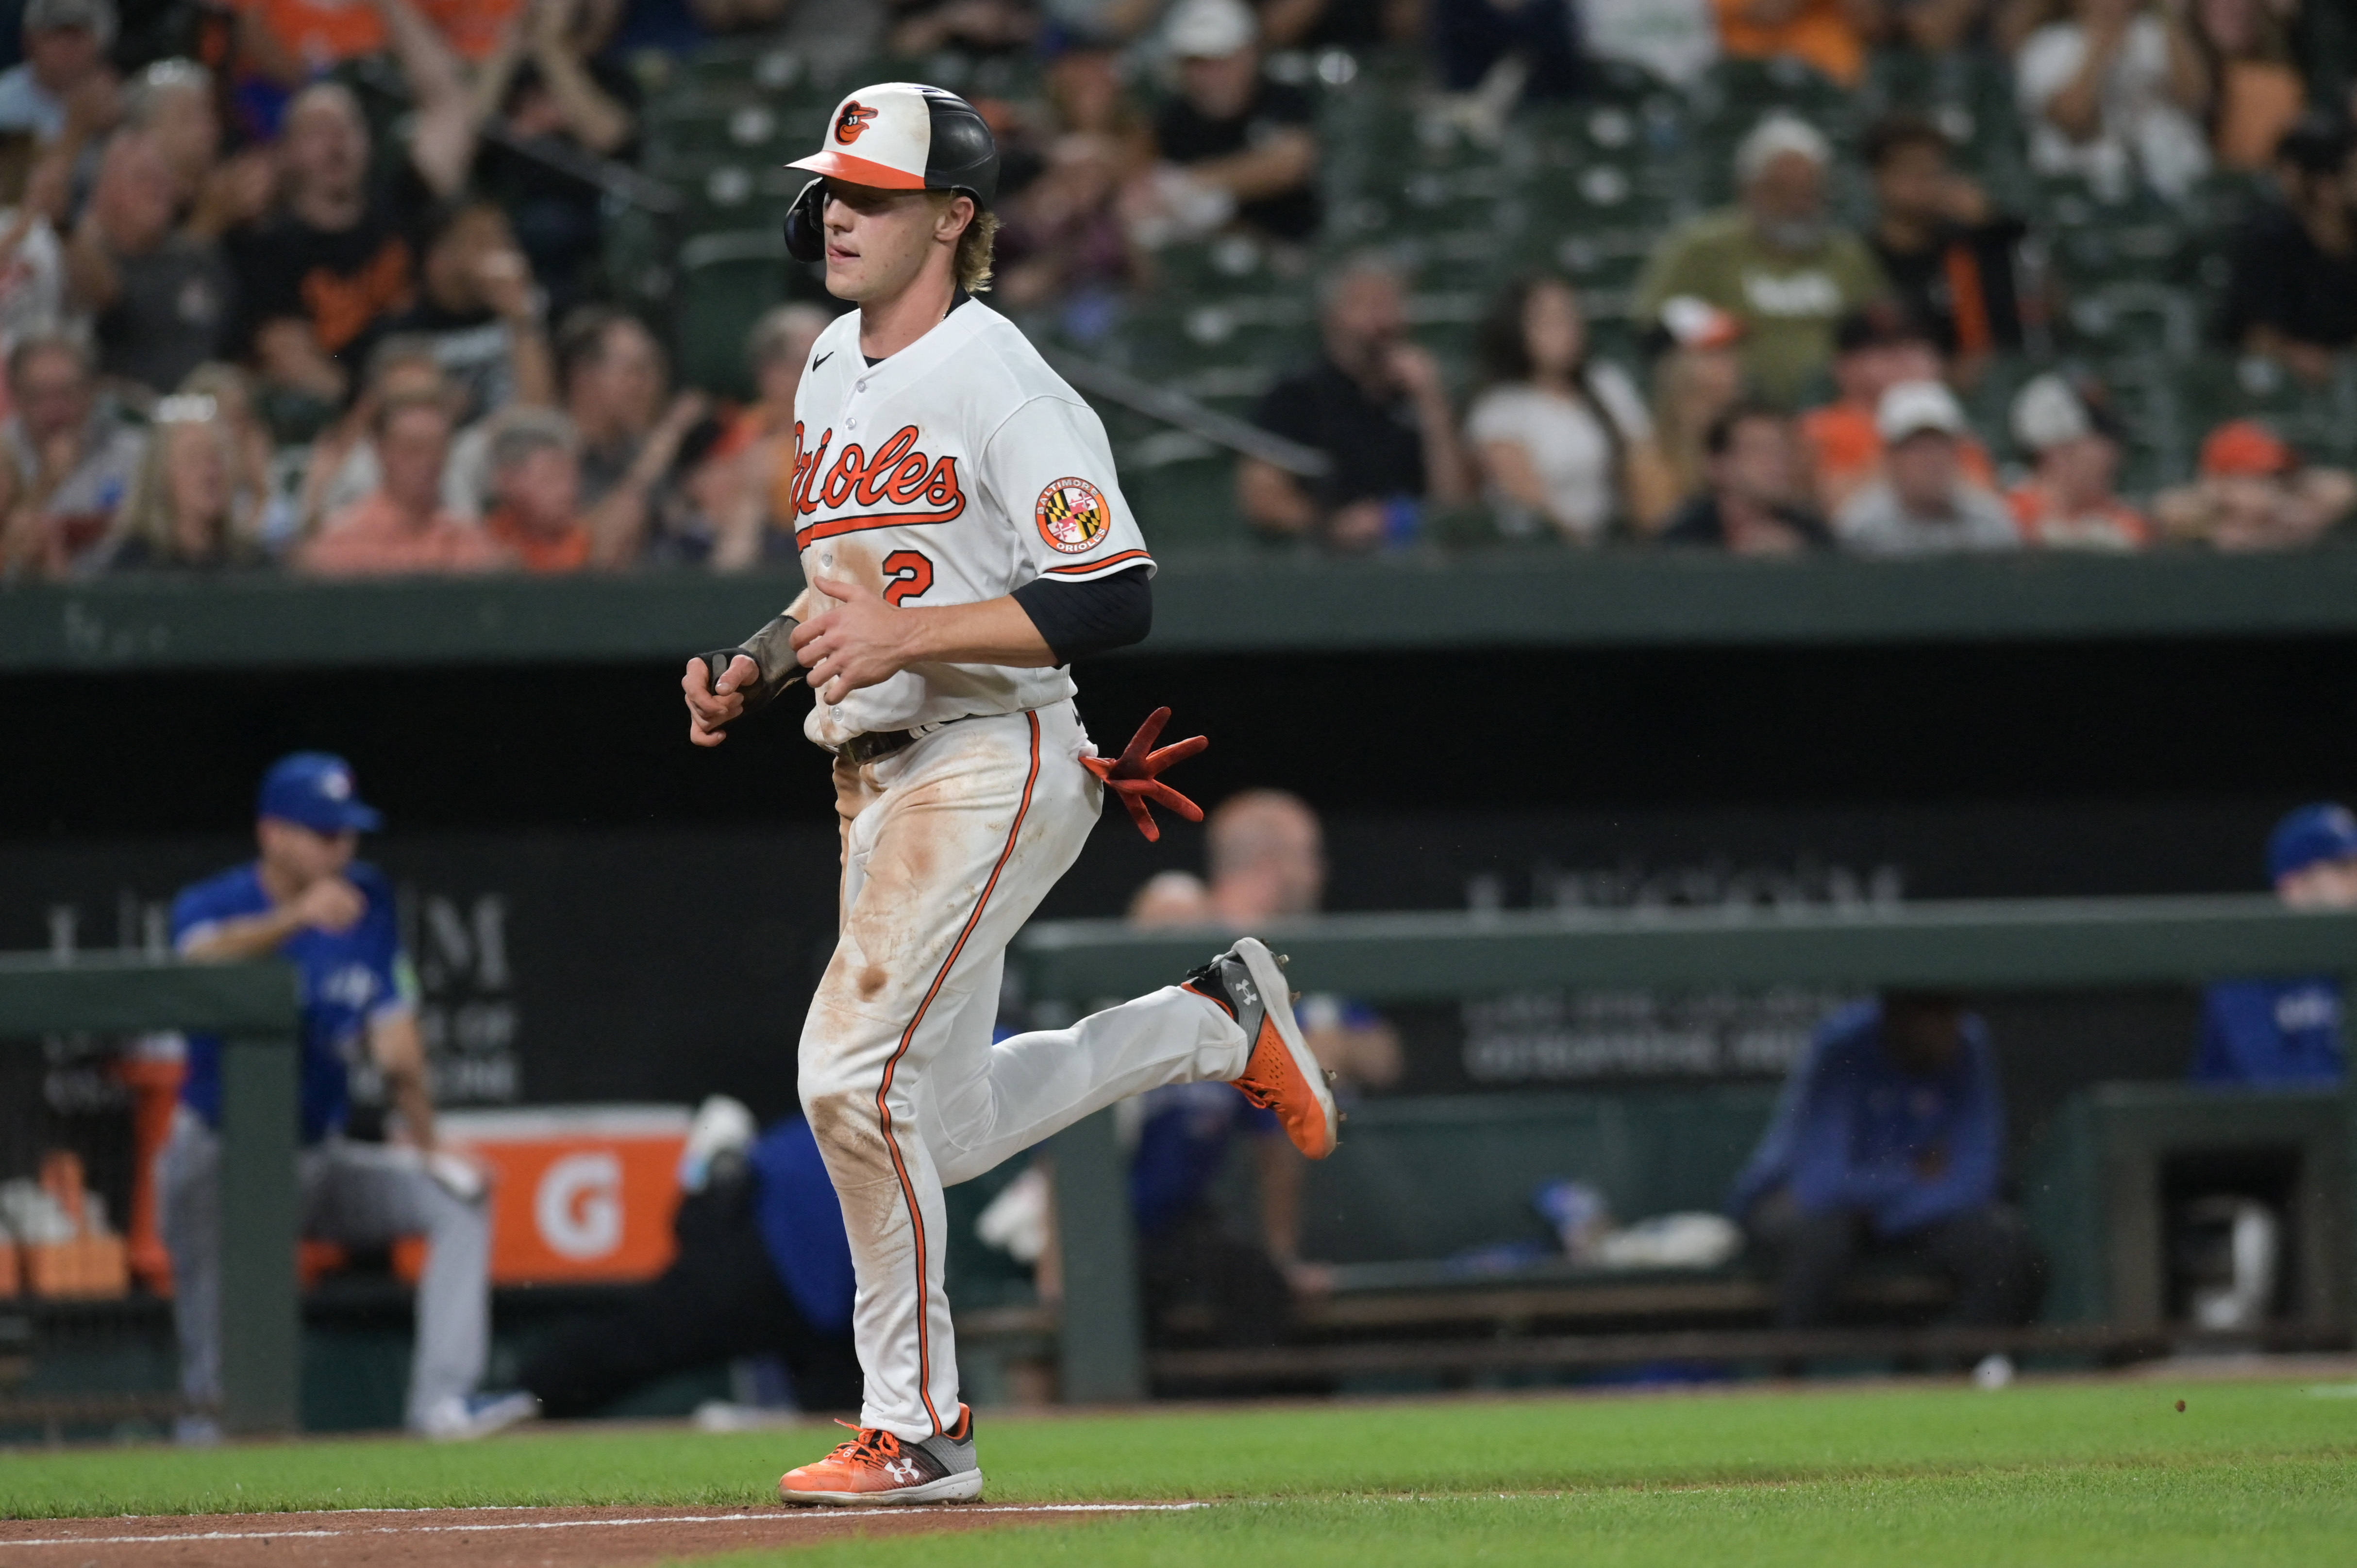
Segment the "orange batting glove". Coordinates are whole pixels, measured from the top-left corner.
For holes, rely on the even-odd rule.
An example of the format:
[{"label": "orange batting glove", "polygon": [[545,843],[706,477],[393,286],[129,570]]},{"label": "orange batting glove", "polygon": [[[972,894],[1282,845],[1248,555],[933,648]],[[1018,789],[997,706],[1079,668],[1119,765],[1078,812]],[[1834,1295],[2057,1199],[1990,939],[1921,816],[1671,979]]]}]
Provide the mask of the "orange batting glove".
[{"label": "orange batting glove", "polygon": [[1166,705],[1151,713],[1117,759],[1109,760],[1100,757],[1082,757],[1080,762],[1115,792],[1147,842],[1158,842],[1160,832],[1147,803],[1157,801],[1190,822],[1201,822],[1205,813],[1191,800],[1157,779],[1167,767],[1203,750],[1210,743],[1201,735],[1156,750],[1149,750],[1172,714]]}]

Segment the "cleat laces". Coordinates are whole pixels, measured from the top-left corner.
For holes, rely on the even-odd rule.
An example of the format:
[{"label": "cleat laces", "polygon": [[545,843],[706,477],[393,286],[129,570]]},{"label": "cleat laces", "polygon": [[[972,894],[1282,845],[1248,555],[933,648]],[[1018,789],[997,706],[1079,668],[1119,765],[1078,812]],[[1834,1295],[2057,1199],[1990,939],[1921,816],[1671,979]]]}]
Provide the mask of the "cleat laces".
[{"label": "cleat laces", "polygon": [[829,1456],[829,1460],[852,1465],[880,1466],[899,1456],[903,1445],[895,1434],[883,1429],[855,1427],[853,1423],[837,1420],[835,1423],[855,1434],[852,1439],[838,1444]]}]

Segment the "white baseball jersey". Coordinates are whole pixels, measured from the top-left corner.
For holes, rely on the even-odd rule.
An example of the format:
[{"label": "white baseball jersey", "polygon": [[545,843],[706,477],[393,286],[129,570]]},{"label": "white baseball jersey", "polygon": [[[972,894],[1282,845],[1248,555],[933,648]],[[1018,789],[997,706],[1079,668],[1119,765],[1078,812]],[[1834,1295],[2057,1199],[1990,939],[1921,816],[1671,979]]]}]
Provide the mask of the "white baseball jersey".
[{"label": "white baseball jersey", "polygon": [[[797,392],[791,506],[804,579],[840,578],[860,582],[899,607],[987,602],[1042,577],[1074,583],[1153,563],[1118,484],[1103,423],[1006,318],[969,298],[919,340],[870,367],[859,351],[857,311],[842,316],[817,338]],[[1069,670],[937,663],[914,665],[883,682],[813,709],[804,727],[811,740],[831,747],[860,733],[901,730],[964,717],[1036,710],[1074,696]],[[789,612],[806,621],[832,602],[808,588]]]}]

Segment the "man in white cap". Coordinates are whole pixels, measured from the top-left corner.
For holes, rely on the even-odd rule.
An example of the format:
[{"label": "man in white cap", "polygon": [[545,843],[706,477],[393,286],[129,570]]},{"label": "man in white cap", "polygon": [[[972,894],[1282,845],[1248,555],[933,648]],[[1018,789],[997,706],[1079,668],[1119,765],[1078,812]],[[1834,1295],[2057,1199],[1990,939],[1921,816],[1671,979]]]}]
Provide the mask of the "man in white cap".
[{"label": "man in white cap", "polygon": [[1856,493],[1835,517],[1835,532],[1843,545],[1860,553],[1891,556],[2014,549],[2021,542],[2006,508],[1991,491],[1967,479],[1960,461],[1960,446],[1970,428],[1953,394],[1938,381],[1908,381],[1885,390],[1877,411],[1877,427],[1885,447],[1884,474]]},{"label": "man in white cap", "polygon": [[853,1326],[866,1387],[855,1438],[781,1477],[781,1500],[837,1505],[967,1501],[983,1492],[971,1412],[962,1402],[945,1284],[944,1186],[973,1178],[1098,1109],[1169,1082],[1231,1081],[1313,1158],[1331,1153],[1339,1115],[1292,1009],[1279,960],[1247,936],[1176,984],[1060,1028],[991,1040],[1006,945],[1078,854],[1110,790],[1152,841],[1151,800],[1198,821],[1201,811],[1155,776],[1204,741],[1150,750],[1168,710],[1157,712],[1116,761],[1098,757],[1075,712],[1071,660],[1141,640],[1150,625],[1153,563],[1120,489],[1103,424],[1011,323],[971,296],[989,280],[998,156],[987,125],[965,101],[933,87],[891,82],[862,89],[836,107],[786,225],[789,252],[823,264],[829,292],[858,306],[819,334],[794,396],[795,459],[789,507],[808,590],[745,644],[689,660],[683,681],[694,744],[719,745],[726,725],[802,680],[816,693],[804,733],[831,754],[844,847],[839,943],[814,994],[799,1048],[799,1093],[841,1203],[857,1283]]},{"label": "man in white cap", "polygon": [[114,80],[105,54],[115,36],[117,21],[113,0],[28,0],[22,12],[23,62],[0,74],[0,132],[30,132],[39,143],[54,142],[65,127],[72,100]]},{"label": "man in white cap", "polygon": [[1733,315],[1746,326],[1744,365],[1761,392],[1788,403],[1832,353],[1834,326],[1845,314],[1888,292],[1881,269],[1859,236],[1830,223],[1824,179],[1832,151],[1824,135],[1799,117],[1780,111],[1768,116],[1739,144],[1734,159],[1739,201],[1732,208],[1704,215],[1670,234],[1652,255],[1639,284],[1635,317],[1653,320],[1671,297],[1690,295]]},{"label": "man in white cap", "polygon": [[1313,183],[1320,152],[1312,128],[1315,106],[1302,90],[1269,80],[1261,70],[1258,19],[1243,0],[1181,0],[1166,20],[1163,38],[1177,65],[1179,91],[1161,107],[1155,119],[1156,149],[1166,166],[1182,173],[1189,183],[1225,196],[1241,222],[1274,238],[1299,242],[1315,236],[1320,212]]},{"label": "man in white cap", "polygon": [[2050,372],[2033,379],[2018,393],[2011,409],[2011,425],[2021,446],[2034,455],[2034,472],[2006,498],[2026,543],[2050,548],[2133,551],[2150,544],[2153,532],[2149,520],[2116,494],[2114,486],[2122,458],[2121,427],[2096,387]]}]

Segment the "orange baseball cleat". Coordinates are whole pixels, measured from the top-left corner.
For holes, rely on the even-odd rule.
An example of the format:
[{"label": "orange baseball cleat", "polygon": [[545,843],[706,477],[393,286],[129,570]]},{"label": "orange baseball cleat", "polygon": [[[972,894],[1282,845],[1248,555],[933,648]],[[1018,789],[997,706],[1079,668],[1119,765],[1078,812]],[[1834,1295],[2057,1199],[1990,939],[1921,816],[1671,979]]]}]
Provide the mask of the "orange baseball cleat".
[{"label": "orange baseball cleat", "polygon": [[904,1441],[887,1430],[854,1427],[855,1436],[823,1459],[788,1471],[779,1481],[780,1501],[791,1505],[884,1506],[975,1500],[981,1497],[985,1478],[975,1457],[972,1412],[962,1403],[957,1424],[949,1432],[918,1442]]},{"label": "orange baseball cleat", "polygon": [[1330,1155],[1338,1143],[1339,1114],[1327,1087],[1329,1078],[1310,1051],[1293,1011],[1280,960],[1258,939],[1242,938],[1227,951],[1188,975],[1182,984],[1230,1014],[1252,1043],[1246,1068],[1233,1084],[1253,1105],[1275,1112],[1293,1143],[1308,1157],[1319,1160]]}]

